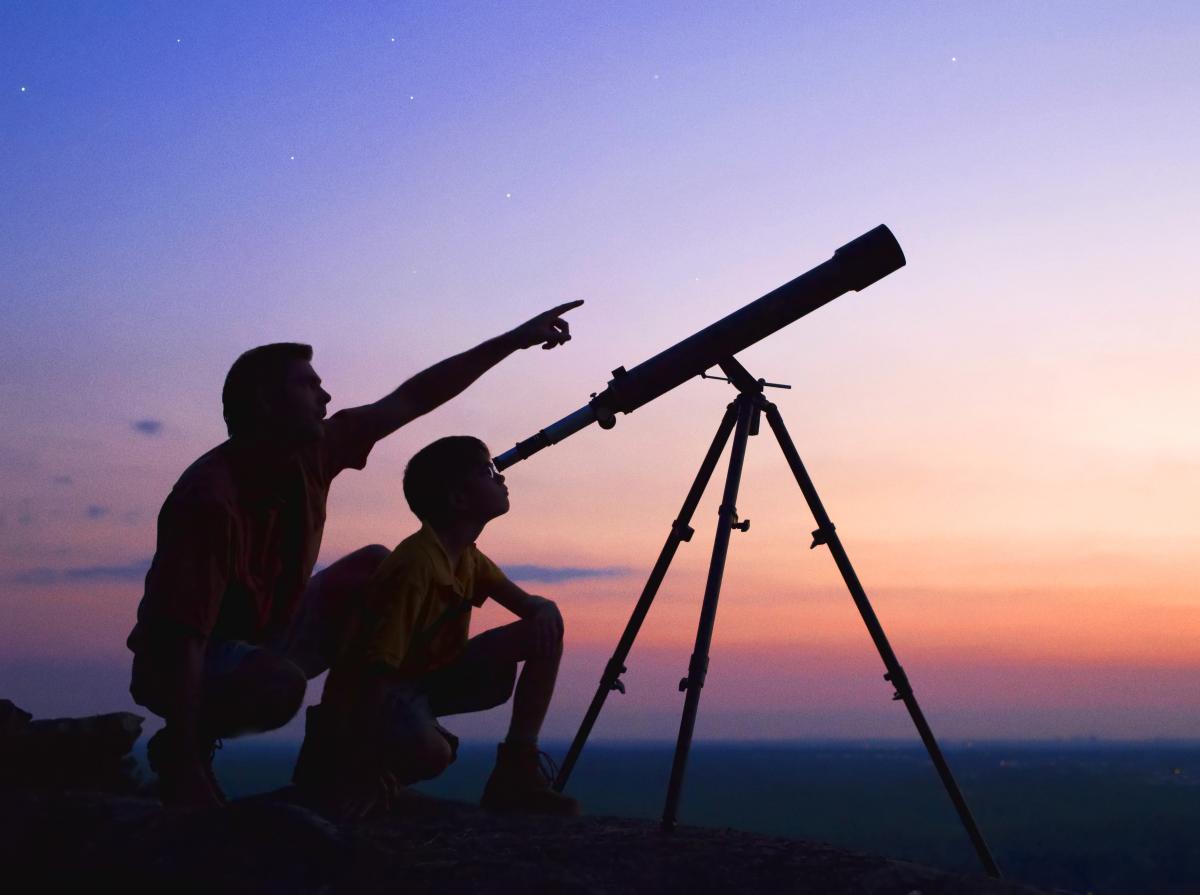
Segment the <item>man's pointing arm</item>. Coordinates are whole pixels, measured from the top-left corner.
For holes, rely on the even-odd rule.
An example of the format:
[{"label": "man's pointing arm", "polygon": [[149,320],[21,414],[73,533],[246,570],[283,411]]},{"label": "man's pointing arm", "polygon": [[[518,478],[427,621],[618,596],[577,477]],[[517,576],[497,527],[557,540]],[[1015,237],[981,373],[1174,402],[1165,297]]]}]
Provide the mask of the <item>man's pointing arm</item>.
[{"label": "man's pointing arm", "polygon": [[561,315],[583,304],[582,299],[562,304],[538,315],[514,329],[484,342],[473,348],[442,361],[413,376],[384,398],[363,408],[370,415],[377,438],[382,438],[414,419],[434,409],[462,392],[485,372],[516,351],[539,344],[545,349],[551,349],[570,340],[569,324]]}]

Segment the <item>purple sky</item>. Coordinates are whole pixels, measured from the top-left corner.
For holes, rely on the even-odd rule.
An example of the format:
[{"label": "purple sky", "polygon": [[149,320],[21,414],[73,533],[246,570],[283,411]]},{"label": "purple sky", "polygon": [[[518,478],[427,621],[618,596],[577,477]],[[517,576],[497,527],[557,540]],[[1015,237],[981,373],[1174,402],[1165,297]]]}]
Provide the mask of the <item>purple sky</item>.
[{"label": "purple sky", "polygon": [[[909,266],[860,294],[848,295],[741,355],[756,374],[795,385],[776,397],[935,730],[948,736],[1200,736],[1200,522],[1199,303],[1192,273],[1200,192],[1200,14],[1193,3],[1087,4],[431,4],[9,4],[0,9],[0,294],[0,409],[0,692],[40,715],[124,708],[128,632],[160,502],[187,463],[223,438],[219,384],[236,354],[266,340],[310,341],[336,408],[374,399],[420,368],[567,298],[584,297],[566,350],[516,356],[459,399],[378,447],[367,470],[337,481],[326,531],[325,562],[366,542],[396,543],[414,527],[398,488],[409,455],[438,435],[471,431],[500,451],[582,404],[617,365],[633,365],[827,258],[837,246],[882,222],[894,229]],[[561,694],[548,727],[555,736],[572,732],[729,397],[719,384],[692,381],[604,432],[594,428],[512,470],[513,512],[486,531],[480,547],[562,605],[570,633]],[[752,442],[740,510],[755,526],[734,542],[697,736],[912,736],[881,680],[879,662],[824,552],[806,550],[811,520],[768,441]],[[630,664],[631,691],[597,735],[673,738],[710,541],[716,495],[710,495]],[[502,720],[490,716],[459,727],[489,737]]]}]

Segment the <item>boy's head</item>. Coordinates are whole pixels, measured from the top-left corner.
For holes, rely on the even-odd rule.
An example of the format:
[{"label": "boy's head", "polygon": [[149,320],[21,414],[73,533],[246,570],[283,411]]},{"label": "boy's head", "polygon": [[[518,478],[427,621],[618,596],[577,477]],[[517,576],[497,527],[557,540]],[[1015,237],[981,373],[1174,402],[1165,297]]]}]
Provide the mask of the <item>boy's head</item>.
[{"label": "boy's head", "polygon": [[418,518],[435,526],[461,520],[482,524],[507,512],[509,508],[508,490],[504,483],[504,478],[493,466],[487,446],[479,439],[469,436],[450,436],[435,441],[416,453],[407,464],[403,480],[403,490],[409,506]]}]

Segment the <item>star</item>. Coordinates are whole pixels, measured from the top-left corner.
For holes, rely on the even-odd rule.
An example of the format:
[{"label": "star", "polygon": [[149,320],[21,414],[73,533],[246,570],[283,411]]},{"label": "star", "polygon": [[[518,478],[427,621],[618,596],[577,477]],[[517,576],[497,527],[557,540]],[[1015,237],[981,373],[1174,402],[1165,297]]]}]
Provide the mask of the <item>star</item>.
[{"label": "star", "polygon": [[292,155],[288,157],[290,158],[289,159],[294,161],[296,156]]},{"label": "star", "polygon": [[181,43],[181,39],[177,38],[176,39],[176,43],[179,44]]},{"label": "star", "polygon": [[512,195],[511,193],[506,193],[505,195],[506,199],[511,199]]},{"label": "star", "polygon": [[28,91],[26,86],[20,86],[20,92],[24,93]]},{"label": "star", "polygon": [[391,42],[395,43],[396,42],[396,38],[391,36],[390,41]]},{"label": "star", "polygon": [[409,95],[409,100],[411,101],[415,99],[415,96],[411,95]]},{"label": "star", "polygon": [[657,73],[653,75],[653,79],[657,80],[661,77]]},{"label": "star", "polygon": [[951,57],[951,62],[957,62],[957,57]]}]

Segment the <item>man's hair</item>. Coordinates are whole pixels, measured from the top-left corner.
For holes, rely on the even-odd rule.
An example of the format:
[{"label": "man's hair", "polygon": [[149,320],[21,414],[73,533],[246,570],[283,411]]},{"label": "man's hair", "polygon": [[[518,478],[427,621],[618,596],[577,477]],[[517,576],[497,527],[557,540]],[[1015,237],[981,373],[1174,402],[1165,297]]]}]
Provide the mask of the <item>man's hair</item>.
[{"label": "man's hair", "polygon": [[260,394],[264,391],[271,393],[282,387],[289,366],[296,361],[312,361],[312,346],[298,343],[273,343],[248,350],[235,361],[227,374],[222,391],[223,413],[229,435],[233,437],[250,432],[260,420]]},{"label": "man's hair", "polygon": [[450,496],[480,464],[491,462],[487,446],[480,439],[470,436],[449,436],[437,440],[418,451],[409,461],[404,471],[403,488],[405,497],[413,513],[423,521],[442,521],[447,517]]}]

